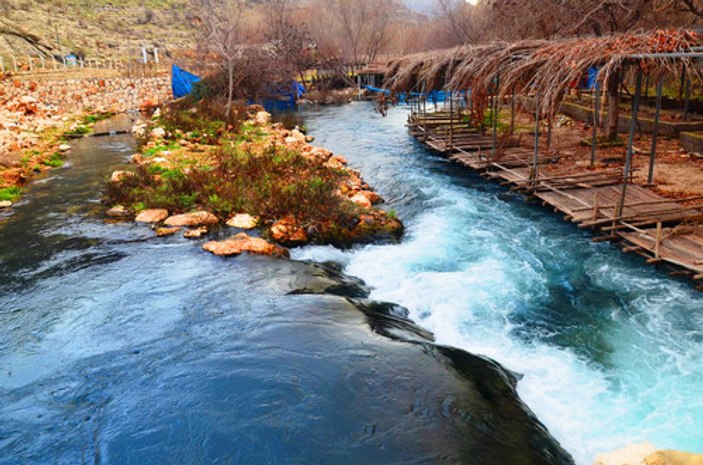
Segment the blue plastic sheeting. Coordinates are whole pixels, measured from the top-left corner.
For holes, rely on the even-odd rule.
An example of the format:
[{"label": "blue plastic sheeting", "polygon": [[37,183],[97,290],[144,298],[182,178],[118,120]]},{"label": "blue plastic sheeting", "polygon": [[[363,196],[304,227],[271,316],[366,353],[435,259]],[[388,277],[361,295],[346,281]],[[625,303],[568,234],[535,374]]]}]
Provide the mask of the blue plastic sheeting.
[{"label": "blue plastic sheeting", "polygon": [[588,69],[588,75],[586,84],[586,88],[589,89],[594,89],[596,85],[596,81],[598,77],[599,71],[598,67],[593,66]]},{"label": "blue plastic sheeting", "polygon": [[[418,97],[425,96],[428,101],[435,103],[446,102],[449,96],[449,93],[445,91],[432,91],[426,94],[415,92],[410,93],[410,96],[414,97]],[[392,92],[389,90],[367,85],[365,85],[364,88],[373,92],[382,93],[388,95]],[[399,101],[403,102],[407,99],[407,94],[402,93],[398,95]]]},{"label": "blue plastic sheeting", "polygon": [[297,110],[297,100],[305,94],[305,86],[301,83],[297,81],[291,81],[290,85],[286,85],[284,84],[272,89],[271,93],[276,97],[264,99],[258,102],[251,100],[247,103],[251,104],[258,103],[262,105],[267,112],[285,112]]},{"label": "blue plastic sheeting", "polygon": [[193,84],[200,81],[200,77],[197,76],[182,69],[175,65],[172,65],[172,89],[174,98],[181,98],[190,94],[193,89]]}]

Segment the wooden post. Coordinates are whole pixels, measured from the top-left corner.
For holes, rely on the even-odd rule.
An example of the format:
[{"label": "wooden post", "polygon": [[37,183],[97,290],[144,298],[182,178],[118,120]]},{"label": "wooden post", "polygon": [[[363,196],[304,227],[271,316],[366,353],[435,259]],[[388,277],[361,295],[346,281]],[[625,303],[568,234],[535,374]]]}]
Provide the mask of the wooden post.
[{"label": "wooden post", "polygon": [[539,91],[537,91],[534,98],[535,106],[535,130],[534,145],[533,164],[531,172],[531,179],[536,180],[538,176],[538,168],[539,146],[540,129],[539,125],[540,119],[540,105],[539,98],[540,100],[540,95]]},{"label": "wooden post", "polygon": [[619,122],[619,103],[620,99],[619,92],[619,77],[618,73],[613,72],[609,77],[607,84],[608,102],[608,125],[606,137],[610,141],[615,140],[617,137]]},{"label": "wooden post", "polygon": [[650,155],[650,160],[647,184],[653,184],[653,180],[655,163],[657,142],[661,107],[662,101],[663,83],[664,79],[662,75],[657,83],[656,96],[656,104],[653,128],[652,141]]},{"label": "wooden post", "polygon": [[496,74],[496,79],[494,89],[494,107],[492,116],[493,116],[492,127],[492,156],[495,160],[497,153],[497,133],[498,117],[499,103],[498,98],[500,83],[500,73]]},{"label": "wooden post", "polygon": [[594,221],[598,220],[599,202],[599,192],[596,192],[594,196],[594,203],[592,219]]},{"label": "wooden post", "polygon": [[516,119],[515,110],[515,86],[513,86],[511,93],[511,109],[510,130],[510,135],[511,139],[514,135],[515,127],[515,117]]},{"label": "wooden post", "polygon": [[642,83],[642,69],[638,66],[635,92],[632,105],[632,111],[628,142],[626,157],[625,167],[623,175],[623,182],[619,204],[614,216],[617,218],[622,216],[626,198],[627,185],[629,181],[632,161],[634,138],[637,126],[637,121]]},{"label": "wooden post", "polygon": [[686,79],[685,86],[684,104],[683,115],[682,117],[683,121],[688,121],[689,117],[690,90],[691,84],[691,83],[690,79]]},{"label": "wooden post", "polygon": [[663,238],[663,226],[661,222],[658,222],[657,225],[656,237],[655,248],[655,259],[660,260],[661,245]]},{"label": "wooden post", "polygon": [[594,104],[593,127],[593,131],[591,153],[591,167],[595,166],[596,159],[597,143],[598,132],[599,122],[600,100],[600,82],[596,77],[594,98],[595,100]]},{"label": "wooden post", "polygon": [[472,125],[473,123],[474,101],[473,103],[473,92],[472,88],[469,88],[468,92],[469,106],[469,124]]},{"label": "wooden post", "polygon": [[449,108],[450,110],[450,133],[449,146],[449,150],[452,151],[454,147],[453,143],[454,139],[454,110],[453,93],[450,89],[449,94],[450,104]]}]

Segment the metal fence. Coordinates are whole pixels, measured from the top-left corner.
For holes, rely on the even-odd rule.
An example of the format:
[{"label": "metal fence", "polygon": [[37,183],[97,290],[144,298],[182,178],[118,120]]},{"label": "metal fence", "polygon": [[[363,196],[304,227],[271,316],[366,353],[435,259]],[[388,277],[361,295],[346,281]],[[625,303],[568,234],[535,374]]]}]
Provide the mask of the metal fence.
[{"label": "metal fence", "polygon": [[112,70],[127,77],[151,77],[166,73],[170,70],[171,64],[158,60],[147,61],[143,60],[126,60],[111,58],[83,58],[77,57],[73,58],[65,57],[60,61],[40,55],[18,55],[11,53],[0,53],[0,75],[10,74],[23,76],[34,75],[64,73],[70,73],[82,70]]}]

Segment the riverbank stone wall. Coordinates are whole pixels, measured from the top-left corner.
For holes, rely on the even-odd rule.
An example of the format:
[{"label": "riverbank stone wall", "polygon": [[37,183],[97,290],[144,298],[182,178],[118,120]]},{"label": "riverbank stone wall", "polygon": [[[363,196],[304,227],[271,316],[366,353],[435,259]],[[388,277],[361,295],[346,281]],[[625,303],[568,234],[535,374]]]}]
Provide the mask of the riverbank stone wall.
[{"label": "riverbank stone wall", "polygon": [[52,105],[66,112],[83,111],[122,113],[127,111],[145,109],[162,104],[172,99],[170,77],[165,76],[157,77],[131,78],[121,77],[105,79],[98,78],[92,79],[68,79],[37,81],[8,79],[0,82],[0,105],[25,97],[31,97],[42,103]]}]

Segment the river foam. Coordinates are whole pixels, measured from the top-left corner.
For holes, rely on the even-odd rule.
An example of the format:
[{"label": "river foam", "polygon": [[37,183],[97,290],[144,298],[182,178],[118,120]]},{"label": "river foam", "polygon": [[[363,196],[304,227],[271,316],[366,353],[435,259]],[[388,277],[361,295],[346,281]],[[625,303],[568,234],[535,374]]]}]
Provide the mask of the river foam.
[{"label": "river foam", "polygon": [[[407,236],[399,245],[371,245],[344,252],[327,247],[310,247],[294,252],[294,258],[342,263],[347,273],[362,278],[373,290],[371,298],[394,302],[409,308],[411,319],[435,333],[438,342],[488,356],[524,376],[517,387],[522,398],[581,465],[591,464],[596,454],[642,440],[652,441],[657,447],[703,452],[703,298],[685,282],[676,281],[609,245],[591,243],[589,236],[541,207],[526,204],[521,197],[505,197],[505,190],[432,156],[409,137],[403,127],[404,111],[397,108],[386,120],[374,115],[366,103],[308,112],[307,122],[321,145],[343,154],[389,202],[387,208],[397,210],[407,227]],[[359,119],[359,111],[368,111],[368,117]]]}]

